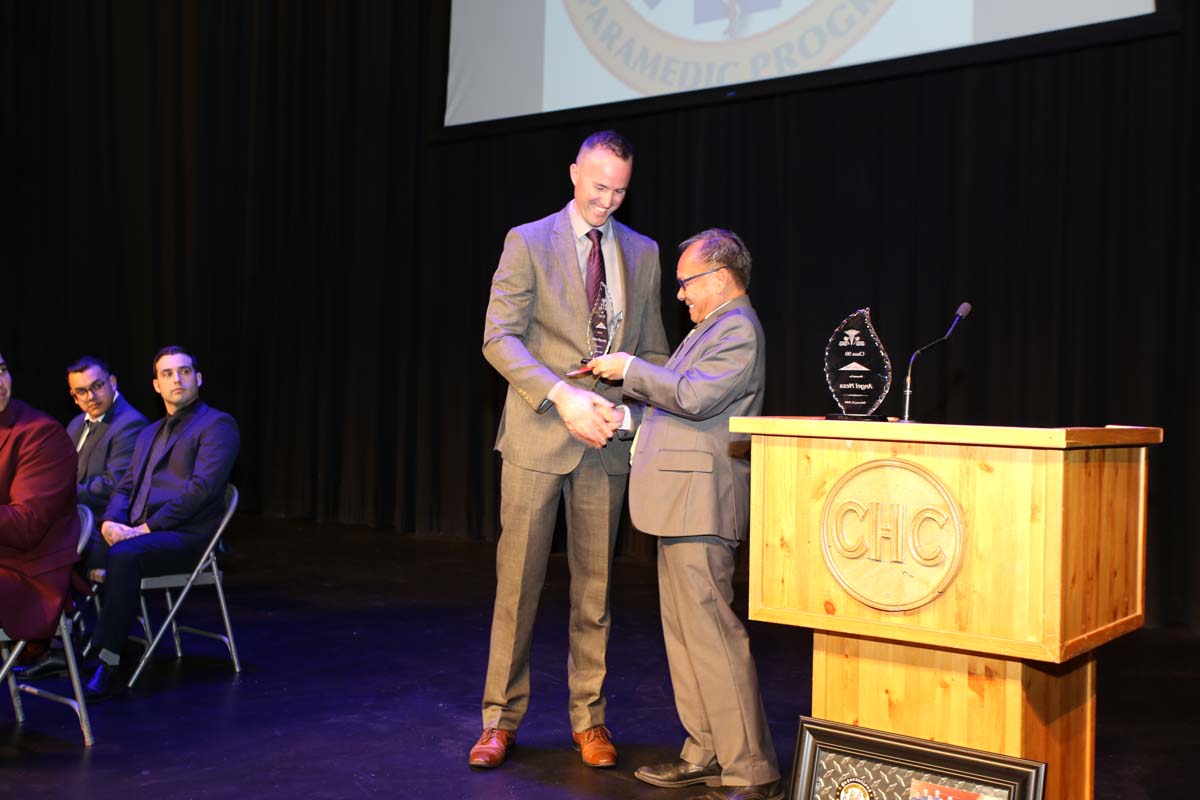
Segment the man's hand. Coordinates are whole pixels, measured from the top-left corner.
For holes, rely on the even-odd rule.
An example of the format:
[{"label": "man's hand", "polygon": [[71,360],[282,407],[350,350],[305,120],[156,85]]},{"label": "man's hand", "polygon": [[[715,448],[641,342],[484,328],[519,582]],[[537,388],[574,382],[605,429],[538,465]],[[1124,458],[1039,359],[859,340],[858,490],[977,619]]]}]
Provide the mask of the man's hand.
[{"label": "man's hand", "polygon": [[141,531],[114,521],[109,520],[104,522],[101,527],[101,534],[106,543],[111,547],[121,541],[140,535]]},{"label": "man's hand", "polygon": [[632,359],[632,355],[622,352],[598,356],[591,360],[587,365],[594,375],[610,381],[619,381],[623,380],[627,363]]},{"label": "man's hand", "polygon": [[623,416],[614,410],[614,404],[596,393],[570,386],[564,383],[557,387],[553,400],[559,415],[572,436],[592,447],[601,448],[605,445],[615,429],[620,425]]}]

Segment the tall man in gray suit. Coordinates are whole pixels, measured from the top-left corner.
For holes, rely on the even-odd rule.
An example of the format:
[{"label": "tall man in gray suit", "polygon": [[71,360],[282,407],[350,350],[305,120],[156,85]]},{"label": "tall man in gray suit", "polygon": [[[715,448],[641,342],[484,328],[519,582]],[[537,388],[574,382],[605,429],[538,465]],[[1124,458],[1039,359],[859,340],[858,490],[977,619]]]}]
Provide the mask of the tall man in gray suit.
[{"label": "tall man in gray suit", "polygon": [[636,528],[657,537],[660,605],[669,666],[679,717],[688,735],[678,761],[639,768],[634,775],[644,781],[664,788],[703,784],[717,787],[697,799],[772,800],[783,797],[776,756],[764,712],[746,630],[731,608],[737,545],[747,534],[749,511],[748,437],[730,434],[729,418],[761,413],[765,372],[763,330],[746,294],[752,259],[743,242],[732,232],[711,228],[683,242],[677,269],[678,295],[696,325],[663,367],[620,353],[594,359],[589,365],[598,377],[624,381],[624,393],[646,404],[637,433],[630,484],[630,513]]},{"label": "tall man in gray suit", "polygon": [[77,450],[77,493],[79,502],[89,506],[97,516],[102,512],[130,464],[137,435],[148,423],[147,419],[118,392],[118,379],[104,362],[91,356],[83,356],[67,368],[67,380],[71,396],[82,412],[68,423],[67,432]]},{"label": "tall man in gray suit", "polygon": [[483,733],[470,752],[470,765],[493,768],[503,762],[529,704],[532,630],[552,542],[560,495],[566,503],[569,569],[571,574],[568,676],[571,733],[586,765],[613,767],[617,756],[605,723],[604,681],[610,620],[609,581],[613,549],[629,468],[627,442],[608,440],[622,417],[613,407],[620,398],[620,387],[589,375],[566,377],[588,354],[588,330],[598,322],[609,332],[614,349],[624,349],[657,364],[666,360],[667,345],[660,312],[660,270],[657,243],[611,218],[625,198],[632,170],[632,146],[623,136],[607,130],[586,138],[569,170],[575,197],[560,212],[510,230],[494,275],[484,328],[483,355],[510,384],[495,446],[502,456],[501,511],[502,533],[497,550],[497,589],[482,709]]}]

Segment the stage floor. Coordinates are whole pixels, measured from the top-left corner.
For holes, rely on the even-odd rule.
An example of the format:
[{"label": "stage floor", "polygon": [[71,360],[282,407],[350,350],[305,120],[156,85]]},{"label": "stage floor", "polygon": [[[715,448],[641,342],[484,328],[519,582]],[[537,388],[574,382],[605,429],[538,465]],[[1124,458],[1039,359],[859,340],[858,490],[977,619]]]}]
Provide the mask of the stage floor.
[{"label": "stage floor", "polygon": [[[70,709],[26,696],[27,722],[15,726],[6,692],[0,699],[0,797],[310,798],[396,797],[553,800],[683,798],[688,792],[646,786],[632,777],[637,765],[675,759],[683,736],[675,714],[658,619],[654,565],[618,559],[612,596],[614,624],[609,648],[608,721],[621,755],[616,769],[587,769],[572,749],[566,710],[567,570],[563,555],[553,556],[535,634],[531,707],[508,762],[495,771],[468,768],[466,753],[477,737],[494,583],[494,546],[486,543],[406,537],[360,528],[238,518],[229,537],[235,552],[223,562],[243,672],[236,676],[219,643],[186,637],[182,661],[163,648],[132,694],[91,707],[97,745],[85,750]],[[1142,630],[1100,649],[1096,798],[1103,800],[1192,796],[1192,761],[1200,745],[1200,638],[1180,630]],[[799,715],[808,713],[812,636],[804,630],[751,622],[750,630],[770,722],[785,778],[791,770]],[[213,592],[200,588],[181,615],[207,626],[219,624]],[[736,587],[744,611],[745,583]]]}]

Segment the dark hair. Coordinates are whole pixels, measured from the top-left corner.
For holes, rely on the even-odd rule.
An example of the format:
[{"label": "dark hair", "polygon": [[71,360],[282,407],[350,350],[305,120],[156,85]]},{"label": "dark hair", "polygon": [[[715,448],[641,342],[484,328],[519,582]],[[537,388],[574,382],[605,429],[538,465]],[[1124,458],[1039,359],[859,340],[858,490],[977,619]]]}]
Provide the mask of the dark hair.
[{"label": "dark hair", "polygon": [[681,252],[697,242],[702,242],[699,252],[700,260],[711,265],[725,267],[733,277],[738,287],[745,291],[749,285],[752,262],[749,250],[737,234],[731,231],[717,228],[710,228],[693,235],[678,245]]},{"label": "dark hair", "polygon": [[160,349],[154,357],[152,364],[152,373],[153,377],[157,378],[157,362],[162,358],[168,355],[180,354],[188,356],[192,362],[192,367],[194,371],[199,372],[200,368],[197,359],[191,352],[180,346],[174,345],[169,345]]},{"label": "dark hair", "polygon": [[100,369],[104,372],[111,375],[112,371],[105,362],[93,356],[87,355],[83,355],[65,369],[68,376],[73,373],[83,372],[91,368],[95,367]]},{"label": "dark hair", "polygon": [[594,149],[605,149],[624,161],[630,161],[634,153],[633,144],[622,135],[612,130],[606,130],[594,133],[587,137],[581,145],[577,157],[577,161],[583,156],[584,152]]}]

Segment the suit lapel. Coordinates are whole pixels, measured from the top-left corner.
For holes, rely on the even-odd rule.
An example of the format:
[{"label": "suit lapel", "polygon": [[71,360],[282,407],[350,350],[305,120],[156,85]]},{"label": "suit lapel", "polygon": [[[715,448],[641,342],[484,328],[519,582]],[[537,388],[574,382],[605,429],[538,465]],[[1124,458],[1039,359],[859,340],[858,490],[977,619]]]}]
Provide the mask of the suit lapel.
[{"label": "suit lapel", "polygon": [[[112,433],[116,421],[124,409],[124,397],[118,397],[103,419],[88,435],[87,439],[78,453],[77,479],[82,480],[86,470],[87,461],[98,446],[104,442]],[[78,444],[78,440],[82,433],[87,419],[86,414],[80,417],[77,432],[72,437],[73,443]]]},{"label": "suit lapel", "polygon": [[683,360],[716,323],[720,319],[727,314],[745,306],[749,305],[749,298],[744,295],[733,300],[718,313],[712,315],[700,323],[680,344],[667,363],[666,367],[675,367]]},{"label": "suit lapel", "polygon": [[197,407],[187,420],[181,424],[177,425],[171,432],[163,452],[164,461],[175,444],[183,435],[197,424],[207,412],[208,408],[202,401],[196,400]]},{"label": "suit lapel", "polygon": [[83,422],[86,418],[86,414],[80,414],[75,417],[67,424],[66,429],[67,433],[73,444],[77,446],[78,442],[83,430]]},{"label": "suit lapel", "polygon": [[[88,460],[93,452],[103,439],[111,430],[110,422],[114,414],[115,406],[104,419],[91,430],[78,453],[77,460],[77,481],[82,480],[86,472]],[[81,425],[80,437],[85,425]]]},{"label": "suit lapel", "polygon": [[616,272],[621,283],[621,295],[623,308],[614,310],[621,314],[621,323],[617,326],[616,337],[609,352],[618,352],[622,350],[629,321],[624,312],[628,308],[632,307],[630,296],[630,288],[633,282],[630,278],[631,264],[635,262],[635,258],[627,257],[625,250],[626,246],[625,239],[621,231],[621,226],[616,220],[612,220],[611,228],[613,232],[615,248],[618,260]]},{"label": "suit lapel", "polygon": [[[587,318],[590,312],[586,299],[586,289],[579,268],[579,261],[568,209],[564,208],[554,221],[552,245],[556,261],[563,266],[562,278],[567,289],[566,293],[571,305],[572,316],[578,318]],[[585,332],[581,330],[581,335]]]}]

